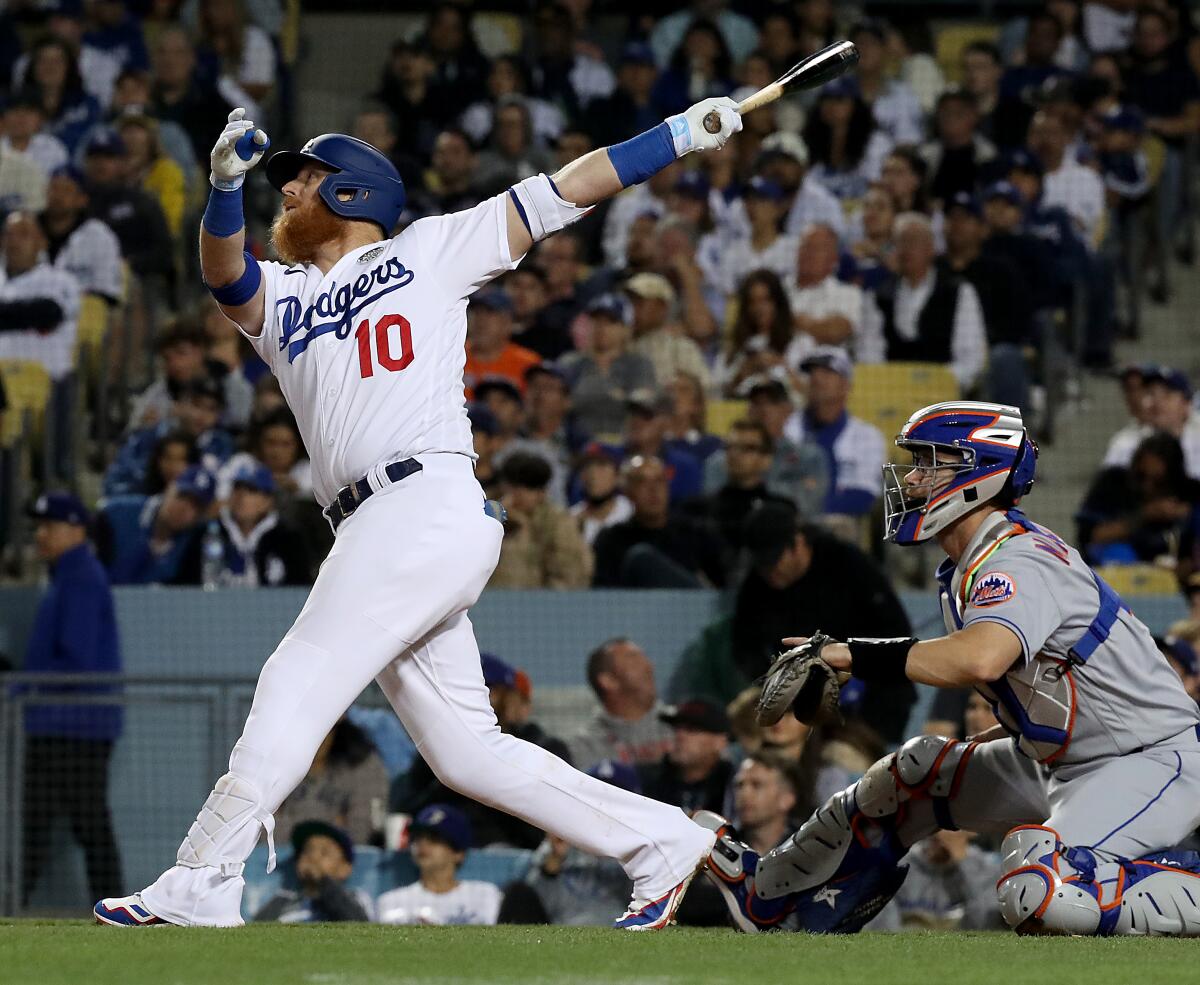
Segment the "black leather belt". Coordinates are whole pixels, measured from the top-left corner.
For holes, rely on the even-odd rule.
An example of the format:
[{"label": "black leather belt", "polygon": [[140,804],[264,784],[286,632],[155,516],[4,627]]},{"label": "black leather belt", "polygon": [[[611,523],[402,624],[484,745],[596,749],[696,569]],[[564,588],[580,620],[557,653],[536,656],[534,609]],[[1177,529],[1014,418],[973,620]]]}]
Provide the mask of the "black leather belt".
[{"label": "black leather belt", "polygon": [[[355,482],[342,488],[333,501],[323,512],[335,532],[343,521],[354,513],[375,491],[365,476]],[[388,464],[384,471],[393,484],[413,474],[422,470],[422,464],[413,457]]]}]

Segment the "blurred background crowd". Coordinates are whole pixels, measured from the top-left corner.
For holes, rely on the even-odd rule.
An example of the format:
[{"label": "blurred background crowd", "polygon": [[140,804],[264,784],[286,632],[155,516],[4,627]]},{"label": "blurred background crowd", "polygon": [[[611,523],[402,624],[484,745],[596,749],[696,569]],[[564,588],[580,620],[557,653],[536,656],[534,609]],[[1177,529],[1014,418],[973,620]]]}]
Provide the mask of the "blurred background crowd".
[{"label": "blurred background crowd", "polygon": [[[275,379],[202,290],[195,251],[211,147],[231,108],[243,105],[279,147],[299,146],[316,122],[366,139],[393,159],[409,189],[403,222],[472,206],[522,178],[635,135],[706,96],[743,98],[833,39],[853,40],[861,58],[852,75],[752,113],[722,151],[688,156],[535,248],[519,267],[471,298],[464,384],[480,482],[510,515],[491,589],[720,589],[725,611],[679,659],[662,704],[652,664],[637,641],[620,638],[573,657],[600,711],[554,739],[533,721],[530,675],[491,656],[483,664],[501,726],[569,757],[577,767],[687,808],[731,813],[755,847],[764,847],[915,727],[966,736],[990,721],[987,705],[959,694],[920,704],[913,688],[846,691],[846,727],[815,736],[793,721],[759,734],[746,690],[785,634],[907,636],[913,628],[896,589],[928,584],[931,552],[886,553],[880,544],[880,474],[899,426],[916,407],[962,396],[1016,404],[1043,450],[1031,512],[1077,544],[1124,594],[1169,597],[1183,622],[1161,626],[1164,651],[1194,691],[1200,688],[1200,418],[1191,382],[1199,368],[1195,231],[1200,117],[1200,24],[1187,0],[1061,0],[986,4],[563,0],[398,5],[382,59],[363,59],[339,30],[369,8],[272,0],[10,0],[0,16],[0,579],[16,583],[73,577],[64,558],[95,557],[85,576],[102,614],[107,584],[236,588],[310,585],[333,537],[312,496],[306,451]],[[295,845],[295,885],[255,901],[270,918],[465,922],[609,919],[628,896],[622,874],[441,788],[392,719],[358,708],[336,730],[277,823]],[[994,923],[986,848],[950,832],[923,846],[893,922]],[[37,880],[45,850],[37,831],[55,811],[108,815],[100,782],[65,807],[26,787],[25,894]],[[94,752],[39,743],[36,775],[72,769],[121,733],[115,721],[93,721],[70,737]],[[53,622],[37,623],[25,670],[120,670],[116,633],[80,641],[107,651],[66,667],[46,659]],[[255,171],[246,187],[250,249],[265,259],[277,196]],[[117,847],[102,823],[86,843],[94,896],[116,893]],[[475,867],[492,890],[461,894]],[[701,892],[692,920],[716,919]],[[402,874],[389,853],[412,840]],[[64,739],[44,722],[30,737]]]}]

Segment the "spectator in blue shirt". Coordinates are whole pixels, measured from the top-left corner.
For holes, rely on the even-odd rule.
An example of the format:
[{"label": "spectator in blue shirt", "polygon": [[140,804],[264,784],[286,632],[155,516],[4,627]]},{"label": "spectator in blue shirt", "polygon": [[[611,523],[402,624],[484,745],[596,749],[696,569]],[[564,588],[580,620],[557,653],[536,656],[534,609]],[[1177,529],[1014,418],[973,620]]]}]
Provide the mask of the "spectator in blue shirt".
[{"label": "spectator in blue shirt", "polygon": [[[25,905],[46,864],[54,818],[65,814],[74,837],[84,851],[90,894],[118,892],[123,883],[108,803],[108,769],[113,746],[122,729],[121,707],[102,704],[47,704],[42,696],[49,693],[94,694],[111,690],[107,685],[70,684],[44,687],[29,686],[26,693],[25,731],[22,899]],[[37,553],[50,565],[50,583],[37,608],[23,670],[32,674],[119,674],[121,669],[118,635],[111,590],[106,574],[89,547],[87,533],[88,513],[78,499],[69,493],[51,492],[38,498],[28,513],[35,522]]]},{"label": "spectator in blue shirt", "polygon": [[216,483],[211,473],[201,466],[193,465],[184,470],[162,495],[149,497],[142,511],[137,530],[137,543],[124,543],[111,561],[110,573],[114,584],[179,584],[188,583],[184,560],[194,548],[194,542],[203,535],[207,515],[215,495]]}]

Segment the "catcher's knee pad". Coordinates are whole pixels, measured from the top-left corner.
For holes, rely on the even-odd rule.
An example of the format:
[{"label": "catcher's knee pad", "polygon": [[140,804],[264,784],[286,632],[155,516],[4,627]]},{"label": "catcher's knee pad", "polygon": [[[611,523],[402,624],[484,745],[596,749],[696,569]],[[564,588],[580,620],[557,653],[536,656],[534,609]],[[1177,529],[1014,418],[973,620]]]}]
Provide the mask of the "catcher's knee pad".
[{"label": "catcher's knee pad", "polygon": [[1098,932],[1102,914],[1096,884],[1075,879],[1066,882],[1059,870],[1063,846],[1054,830],[1041,826],[1029,825],[1015,828],[1008,832],[1001,845],[1003,874],[997,883],[997,893],[1001,914],[1006,923],[1019,934],[1063,934],[1092,935]]},{"label": "catcher's knee pad", "polygon": [[264,808],[262,794],[250,781],[228,772],[219,779],[190,828],[177,853],[177,864],[191,868],[216,867],[222,876],[240,876],[244,870],[244,860],[257,843],[260,825],[265,830],[269,849],[267,871],[272,872],[275,866],[274,829],[274,816]]},{"label": "catcher's knee pad", "polygon": [[908,740],[896,752],[884,757],[871,766],[854,788],[855,806],[865,815],[877,818],[895,814],[903,803],[910,800],[929,799],[934,801],[934,812],[940,827],[952,829],[956,827],[949,813],[948,802],[956,793],[967,764],[977,744],[961,742],[937,736],[925,735]]}]

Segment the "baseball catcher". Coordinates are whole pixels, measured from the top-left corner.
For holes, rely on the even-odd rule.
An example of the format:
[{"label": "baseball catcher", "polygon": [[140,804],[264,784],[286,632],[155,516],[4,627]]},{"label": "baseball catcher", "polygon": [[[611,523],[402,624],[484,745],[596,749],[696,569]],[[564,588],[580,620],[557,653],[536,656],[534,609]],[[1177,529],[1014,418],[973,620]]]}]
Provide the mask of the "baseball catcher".
[{"label": "baseball catcher", "polygon": [[770,724],[789,712],[809,722],[835,717],[837,688],[852,676],[867,681],[908,680],[945,688],[975,687],[991,703],[1000,725],[964,743],[931,735],[913,738],[868,769],[863,778],[825,803],[786,842],[759,858],[718,815],[702,819],[720,833],[707,876],[720,888],[737,928],[750,933],[781,926],[814,932],[856,932],[897,892],[907,870],[900,863],[910,847],[939,828],[1002,833],[1003,874],[996,888],[1003,919],[1020,934],[1200,935],[1200,854],[1172,849],[1200,824],[1200,712],[1158,651],[1148,630],[1072,546],[1016,509],[1034,483],[1037,451],[1016,408],[987,403],[948,402],[917,410],[903,427],[896,444],[913,456],[913,465],[884,467],[886,540],[911,545],[935,538],[947,556],[936,572],[947,634],[934,640],[794,638],[767,675],[758,707],[759,721]]}]

